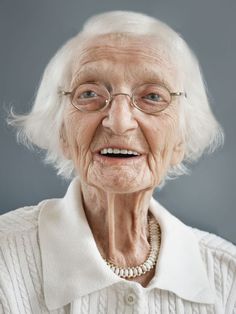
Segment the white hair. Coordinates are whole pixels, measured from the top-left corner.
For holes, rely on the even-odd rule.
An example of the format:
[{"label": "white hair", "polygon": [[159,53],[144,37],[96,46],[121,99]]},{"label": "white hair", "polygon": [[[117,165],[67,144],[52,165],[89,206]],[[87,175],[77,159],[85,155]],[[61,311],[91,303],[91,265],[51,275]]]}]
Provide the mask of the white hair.
[{"label": "white hair", "polygon": [[161,21],[143,14],[133,12],[119,11],[112,11],[91,17],[85,24],[81,32],[76,36],[71,39],[56,53],[47,66],[43,75],[32,109],[28,114],[22,115],[17,115],[11,110],[10,116],[8,120],[9,124],[13,125],[17,127],[17,139],[29,147],[38,147],[46,151],[45,161],[55,166],[59,174],[66,178],[70,178],[74,175],[74,166],[72,161],[65,158],[60,146],[60,131],[62,123],[64,107],[66,103],[59,92],[60,88],[69,87],[72,80],[73,64],[82,42],[85,40],[99,35],[111,33],[128,33],[129,35],[152,36],[162,41],[163,45],[168,48],[168,55],[174,63],[181,76],[183,87],[187,94],[187,98],[181,96],[181,103],[182,113],[180,117],[180,123],[182,130],[182,134],[186,143],[184,159],[179,165],[170,168],[167,173],[166,178],[171,178],[188,173],[188,168],[186,165],[195,161],[205,152],[212,152],[218,147],[223,144],[223,132],[221,127],[215,118],[210,108],[205,86],[198,62],[195,56],[183,39],[172,29]]}]

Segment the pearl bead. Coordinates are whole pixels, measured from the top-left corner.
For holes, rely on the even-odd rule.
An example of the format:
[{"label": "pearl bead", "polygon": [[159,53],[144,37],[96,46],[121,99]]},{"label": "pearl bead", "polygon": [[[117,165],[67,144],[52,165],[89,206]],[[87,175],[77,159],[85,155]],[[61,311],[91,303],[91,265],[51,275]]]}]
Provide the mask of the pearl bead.
[{"label": "pearl bead", "polygon": [[128,271],[128,277],[133,277],[134,276],[133,269],[129,268]]},{"label": "pearl bead", "polygon": [[137,268],[134,268],[133,271],[133,275],[135,278],[138,274],[138,272]]},{"label": "pearl bead", "polygon": [[146,272],[147,270],[147,268],[144,264],[140,267],[142,267],[142,270]]},{"label": "pearl bead", "polygon": [[148,272],[151,268],[151,265],[147,262],[145,262],[145,266]]},{"label": "pearl bead", "polygon": [[150,261],[149,259],[145,262],[145,266],[146,264],[149,265],[151,268],[152,264],[151,259]]}]

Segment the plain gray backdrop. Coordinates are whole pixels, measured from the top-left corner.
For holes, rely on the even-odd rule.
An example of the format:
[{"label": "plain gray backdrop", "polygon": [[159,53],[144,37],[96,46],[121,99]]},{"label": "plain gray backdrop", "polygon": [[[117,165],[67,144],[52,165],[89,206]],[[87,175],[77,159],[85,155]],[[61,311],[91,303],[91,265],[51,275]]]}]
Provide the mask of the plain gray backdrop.
[{"label": "plain gray backdrop", "polygon": [[214,113],[224,128],[226,138],[224,147],[212,155],[204,157],[198,164],[193,167],[191,176],[185,176],[173,181],[169,181],[162,191],[154,195],[171,212],[187,224],[219,235],[231,241],[236,243],[236,215],[235,206],[236,200],[235,181],[235,138],[236,130],[235,121],[236,111],[235,107],[236,79],[236,34],[236,0],[200,0],[196,1],[184,0],[166,1],[152,0],[122,0],[118,1],[44,0],[37,1],[29,0],[1,1],[0,0],[0,63],[0,100],[1,106],[0,145],[0,211],[3,213],[22,206],[35,204],[46,198],[62,197],[69,183],[56,176],[56,172],[51,167],[43,165],[42,160],[43,153],[33,153],[16,143],[14,131],[5,124],[6,113],[4,108],[14,105],[16,112],[21,113],[27,112],[30,108],[43,71],[49,60],[63,43],[78,32],[87,18],[94,14],[111,10],[131,10],[145,13],[158,18],[167,23],[183,36],[199,58],[211,97],[212,108]]}]

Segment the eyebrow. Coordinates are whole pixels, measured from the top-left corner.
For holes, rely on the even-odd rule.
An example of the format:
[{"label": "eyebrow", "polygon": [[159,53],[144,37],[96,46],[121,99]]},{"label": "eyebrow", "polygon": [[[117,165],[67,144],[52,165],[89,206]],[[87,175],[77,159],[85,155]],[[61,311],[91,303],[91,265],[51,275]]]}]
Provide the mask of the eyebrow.
[{"label": "eyebrow", "polygon": [[106,76],[107,78],[107,73],[105,73],[96,67],[97,68],[86,68],[81,71],[78,71],[72,81],[74,85],[88,82],[101,81],[102,78]]},{"label": "eyebrow", "polygon": [[[109,79],[110,73],[110,69],[104,69],[104,66],[95,65],[97,66],[95,67],[91,66],[87,66],[75,73],[72,86],[80,85],[81,84],[94,82],[107,84],[106,83],[110,84]],[[134,71],[134,72],[132,76],[136,78],[140,78],[137,83],[138,85],[144,83],[157,83],[165,86],[171,91],[173,88],[170,83],[166,78],[166,74],[165,76],[163,72],[165,70],[158,67],[159,71],[148,68],[139,68],[137,67]]]}]

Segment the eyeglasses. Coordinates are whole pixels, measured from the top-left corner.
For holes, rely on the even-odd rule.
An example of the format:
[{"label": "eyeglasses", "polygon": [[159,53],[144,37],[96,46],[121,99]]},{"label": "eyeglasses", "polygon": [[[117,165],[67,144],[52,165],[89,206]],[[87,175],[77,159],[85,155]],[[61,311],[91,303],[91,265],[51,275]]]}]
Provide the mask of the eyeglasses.
[{"label": "eyeglasses", "polygon": [[70,95],[71,104],[77,109],[83,112],[89,112],[102,111],[106,109],[110,104],[116,96],[122,95],[130,98],[132,106],[148,114],[154,114],[162,111],[166,109],[172,101],[172,98],[176,96],[182,96],[187,97],[187,94],[184,92],[170,92],[165,86],[157,84],[144,84],[137,87],[132,90],[132,95],[125,93],[117,93],[111,94],[104,85],[93,83],[86,83],[78,86],[72,91],[62,91],[63,95]]}]

